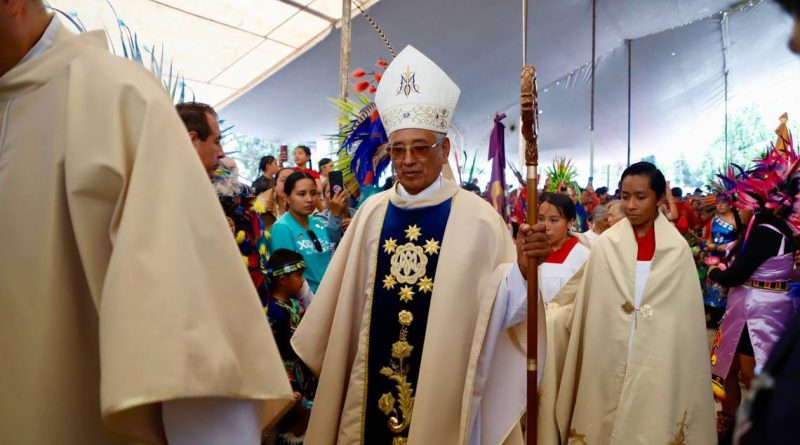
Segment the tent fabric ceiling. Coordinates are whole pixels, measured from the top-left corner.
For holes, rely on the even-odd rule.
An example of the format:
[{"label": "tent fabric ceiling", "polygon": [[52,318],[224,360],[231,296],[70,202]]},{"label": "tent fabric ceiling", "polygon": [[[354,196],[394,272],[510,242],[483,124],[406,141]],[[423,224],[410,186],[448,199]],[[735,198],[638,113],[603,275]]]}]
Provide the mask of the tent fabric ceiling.
[{"label": "tent fabric ceiling", "polygon": [[[799,71],[800,64],[785,46],[791,20],[772,1],[744,3],[730,0],[604,0],[598,2],[595,141],[596,165],[624,161],[627,144],[627,55],[624,39],[632,39],[632,159],[673,149],[675,135],[692,131],[700,120],[709,119],[724,98],[724,75],[722,11],[733,8],[728,15],[729,50],[727,56],[730,95],[762,83],[784,79]],[[494,112],[507,112],[506,148],[509,160],[517,160],[517,134],[510,128],[518,115],[519,68],[521,59],[520,6],[518,1],[442,0],[436,2],[383,0],[369,10],[398,50],[411,43],[445,69],[463,90],[454,122],[467,150],[485,154]],[[591,0],[532,0],[530,10],[529,62],[537,66],[540,90],[541,126],[540,147],[545,163],[555,154],[565,154],[585,165],[589,149],[589,86],[586,67],[591,61]],[[336,97],[339,60],[339,35],[336,31],[296,60],[226,107],[221,114],[242,132],[272,140],[289,141],[316,140],[335,131],[336,112],[324,98]],[[378,57],[386,57],[386,50],[364,19],[356,18],[353,24],[353,67],[370,66]]]},{"label": "tent fabric ceiling", "polygon": [[[121,53],[118,21],[122,21],[136,35],[141,47],[145,64],[150,64],[148,48],[155,46],[157,61],[163,48],[166,64],[172,62],[198,100],[218,105],[234,99],[311,47],[334,29],[341,17],[342,0],[48,0],[49,5],[67,14],[73,15],[89,29],[105,29],[109,31],[110,43]],[[366,9],[378,0],[352,0]]]}]

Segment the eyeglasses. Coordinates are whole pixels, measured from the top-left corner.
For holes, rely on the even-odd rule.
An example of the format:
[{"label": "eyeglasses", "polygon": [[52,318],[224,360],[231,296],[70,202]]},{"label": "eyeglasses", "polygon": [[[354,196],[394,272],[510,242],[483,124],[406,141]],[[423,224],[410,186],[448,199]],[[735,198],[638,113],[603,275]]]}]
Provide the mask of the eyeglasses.
[{"label": "eyeglasses", "polygon": [[322,245],[320,241],[313,231],[309,230],[306,232],[314,245],[316,251],[318,252],[322,252],[323,250]]},{"label": "eyeglasses", "polygon": [[401,159],[405,157],[407,151],[411,153],[412,157],[416,159],[424,159],[429,158],[436,147],[443,142],[445,138],[442,138],[434,143],[433,145],[415,144],[409,147],[402,145],[391,145],[387,149],[392,159]]}]

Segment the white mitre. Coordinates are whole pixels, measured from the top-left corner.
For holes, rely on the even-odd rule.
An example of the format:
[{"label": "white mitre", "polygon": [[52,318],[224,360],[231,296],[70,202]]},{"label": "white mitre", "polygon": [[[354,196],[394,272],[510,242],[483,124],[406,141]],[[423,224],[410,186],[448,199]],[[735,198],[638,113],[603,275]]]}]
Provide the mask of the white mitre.
[{"label": "white mitre", "polygon": [[398,130],[410,128],[431,130],[440,133],[447,133],[460,95],[460,89],[440,67],[412,46],[407,46],[391,63],[385,71],[377,89],[375,101],[383,124],[388,136]]}]

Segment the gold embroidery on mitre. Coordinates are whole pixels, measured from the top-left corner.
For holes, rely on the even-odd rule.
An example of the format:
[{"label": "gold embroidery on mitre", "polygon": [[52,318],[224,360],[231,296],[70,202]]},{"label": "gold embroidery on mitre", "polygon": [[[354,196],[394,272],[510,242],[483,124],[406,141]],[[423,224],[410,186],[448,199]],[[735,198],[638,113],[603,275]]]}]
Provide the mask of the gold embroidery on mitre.
[{"label": "gold embroidery on mitre", "polygon": [[401,74],[401,80],[400,85],[397,91],[396,95],[404,94],[406,97],[410,96],[412,92],[421,93],[417,86],[415,77],[416,73],[410,71],[410,66],[408,66],[405,72]]},{"label": "gold embroidery on mitre", "polygon": [[588,445],[587,441],[587,435],[578,433],[575,429],[570,429],[568,439],[568,445]]},{"label": "gold embroidery on mitre", "polygon": [[683,416],[681,422],[676,425],[678,428],[673,439],[668,445],[686,445],[686,427],[688,426],[687,421],[688,411],[684,411]]},{"label": "gold embroidery on mitre", "polygon": [[405,245],[398,247],[396,251],[392,256],[390,260],[390,271],[400,284],[408,284],[415,285],[419,278],[425,276],[428,259],[424,252],[422,247],[407,242]]}]

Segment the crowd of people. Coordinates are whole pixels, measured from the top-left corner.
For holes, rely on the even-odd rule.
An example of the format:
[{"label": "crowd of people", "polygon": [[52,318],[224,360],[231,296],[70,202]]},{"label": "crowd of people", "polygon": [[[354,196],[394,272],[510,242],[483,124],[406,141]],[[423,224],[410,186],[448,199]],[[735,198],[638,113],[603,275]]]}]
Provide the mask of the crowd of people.
[{"label": "crowd of people", "polygon": [[[332,158],[313,164],[309,147],[295,146],[293,156],[264,156],[253,184],[242,183],[235,160],[225,156],[217,111],[196,101],[174,106],[158,81],[137,66],[107,52],[104,33],[71,34],[38,0],[0,1],[0,167],[0,234],[5,251],[0,266],[0,291],[5,309],[0,329],[4,365],[0,403],[0,443],[312,444],[522,444],[528,371],[538,372],[537,438],[543,444],[636,444],[791,443],[798,406],[797,248],[800,160],[784,121],[775,144],[748,169],[732,167],[711,184],[712,193],[683,196],[652,163],[638,162],[624,169],[615,192],[575,185],[564,160],[559,161],[541,188],[536,221],[528,221],[525,189],[508,194],[506,214],[489,204],[474,183],[458,185],[449,168],[451,143],[447,135],[461,90],[430,58],[409,45],[387,64],[366,123],[378,124],[381,160],[392,165],[394,176],[382,192],[355,196],[335,180]],[[538,317],[536,360],[526,357],[529,307]],[[539,274],[538,299],[528,302],[528,272]],[[784,2],[793,15],[800,12],[794,3]],[[717,329],[710,347],[707,328]]]}]

